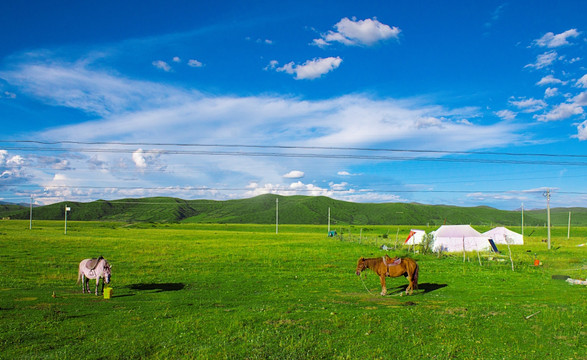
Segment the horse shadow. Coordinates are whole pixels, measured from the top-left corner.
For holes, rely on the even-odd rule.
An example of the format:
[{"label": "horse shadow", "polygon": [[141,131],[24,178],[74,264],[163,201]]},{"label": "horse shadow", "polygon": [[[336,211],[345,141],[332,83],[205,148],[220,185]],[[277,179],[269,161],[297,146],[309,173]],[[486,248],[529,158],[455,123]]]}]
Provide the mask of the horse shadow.
[{"label": "horse shadow", "polygon": [[183,290],[187,286],[183,283],[143,283],[139,284],[132,284],[127,287],[132,290],[144,291],[148,291],[155,290],[156,293],[160,292],[175,291]]},{"label": "horse shadow", "polygon": [[[423,283],[419,284],[418,285],[418,290],[415,290],[415,294],[417,292],[423,294],[424,294],[437,290],[441,289],[448,286],[447,284],[424,283]],[[395,287],[393,292],[395,292],[400,293],[405,291],[409,285],[401,285],[396,287]]]}]

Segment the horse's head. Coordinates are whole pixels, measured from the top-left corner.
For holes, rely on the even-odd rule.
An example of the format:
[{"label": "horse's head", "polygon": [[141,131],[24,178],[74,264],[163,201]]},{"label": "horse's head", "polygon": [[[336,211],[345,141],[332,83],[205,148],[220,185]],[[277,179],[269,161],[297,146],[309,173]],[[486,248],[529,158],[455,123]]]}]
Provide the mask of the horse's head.
[{"label": "horse's head", "polygon": [[360,257],[357,263],[356,274],[356,275],[360,276],[361,272],[367,268],[366,262],[364,257]]},{"label": "horse's head", "polygon": [[111,265],[106,262],[105,263],[103,268],[104,280],[106,283],[110,283],[111,275]]}]

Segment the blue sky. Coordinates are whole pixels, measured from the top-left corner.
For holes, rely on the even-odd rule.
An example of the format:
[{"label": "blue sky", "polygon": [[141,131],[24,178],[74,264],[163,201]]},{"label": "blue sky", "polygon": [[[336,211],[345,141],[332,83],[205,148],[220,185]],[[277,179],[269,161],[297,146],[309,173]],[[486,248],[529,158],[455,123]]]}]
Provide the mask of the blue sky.
[{"label": "blue sky", "polygon": [[7,2],[0,3],[0,116],[3,130],[0,139],[0,201],[46,203],[154,196],[173,196],[185,199],[237,199],[270,192],[285,195],[321,195],[354,202],[410,202],[472,206],[485,205],[507,210],[546,207],[545,190],[552,189],[551,206],[587,206],[587,33],[587,1],[418,1],[314,1],[199,2],[195,1]]}]

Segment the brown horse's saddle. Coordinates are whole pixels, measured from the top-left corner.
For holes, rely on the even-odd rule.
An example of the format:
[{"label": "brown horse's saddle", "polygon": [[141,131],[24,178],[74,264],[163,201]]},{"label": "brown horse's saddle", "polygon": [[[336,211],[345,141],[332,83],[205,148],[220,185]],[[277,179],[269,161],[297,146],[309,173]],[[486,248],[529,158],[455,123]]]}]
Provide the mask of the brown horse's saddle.
[{"label": "brown horse's saddle", "polygon": [[396,266],[400,264],[401,264],[402,259],[400,258],[394,258],[392,262],[388,263],[386,259],[386,256],[383,256],[382,258],[387,270],[386,271],[386,275],[389,276],[389,267],[392,266]]},{"label": "brown horse's saddle", "polygon": [[94,270],[100,261],[100,260],[105,259],[101,256],[98,258],[94,258],[89,260],[86,264],[86,268],[90,270]]}]

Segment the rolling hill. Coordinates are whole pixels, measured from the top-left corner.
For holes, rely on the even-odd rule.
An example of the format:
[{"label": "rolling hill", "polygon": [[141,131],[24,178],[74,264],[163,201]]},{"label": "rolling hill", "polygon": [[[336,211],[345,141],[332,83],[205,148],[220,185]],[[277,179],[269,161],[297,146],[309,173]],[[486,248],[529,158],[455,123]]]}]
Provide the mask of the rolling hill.
[{"label": "rolling hill", "polygon": [[[332,224],[386,225],[390,224],[413,225],[470,224],[515,226],[521,223],[521,211],[505,211],[483,206],[477,207],[465,207],[400,203],[355,203],[336,200],[326,197],[298,196],[282,196],[267,194],[251,198],[225,201],[201,200],[184,200],[176,198],[160,197],[133,199],[124,199],[108,201],[102,200],[87,203],[69,202],[37,207],[33,208],[33,220],[60,220],[64,218],[64,209],[66,205],[72,209],[68,214],[68,220],[140,222],[239,223],[249,223],[266,224],[275,223],[276,199],[279,203],[279,224],[326,224],[328,220],[328,211],[330,207]],[[570,211],[572,214],[571,221],[574,226],[587,226],[587,208],[556,208],[551,210],[552,225],[562,226],[567,224]],[[29,219],[30,211],[28,207],[17,205],[0,205],[0,218]],[[546,210],[533,210],[524,212],[524,223],[529,226],[543,225],[546,221]]]}]

